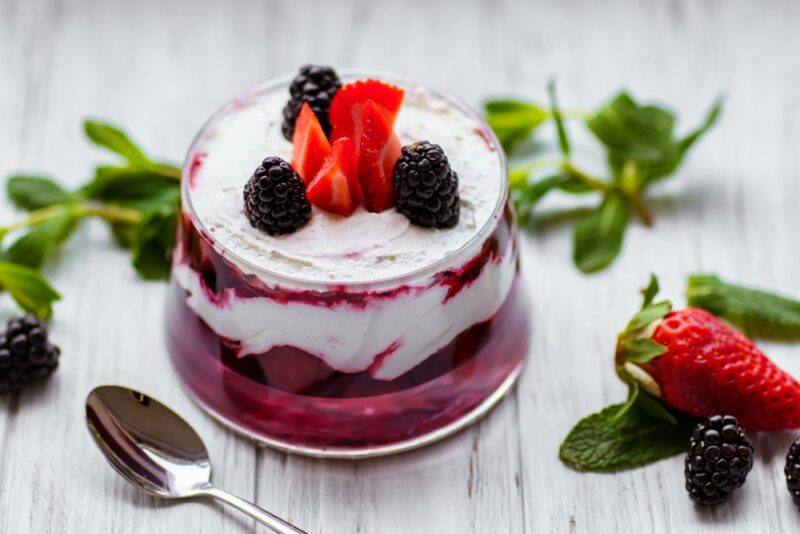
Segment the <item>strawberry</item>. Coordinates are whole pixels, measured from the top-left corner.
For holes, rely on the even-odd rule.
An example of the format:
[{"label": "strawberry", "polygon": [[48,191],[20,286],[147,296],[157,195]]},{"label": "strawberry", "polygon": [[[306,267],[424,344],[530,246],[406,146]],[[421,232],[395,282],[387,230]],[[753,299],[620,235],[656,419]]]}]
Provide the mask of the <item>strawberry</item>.
[{"label": "strawberry", "polygon": [[292,138],[293,148],[291,166],[300,176],[307,185],[321,168],[323,161],[331,150],[331,146],[316,116],[308,103],[303,103],[301,110],[296,121],[294,134]]},{"label": "strawberry", "polygon": [[330,153],[325,159],[321,168],[308,186],[307,193],[308,198],[311,203],[325,210],[345,216],[350,215],[362,200],[362,193],[358,177],[358,161],[353,142],[347,137],[337,139],[334,143]]},{"label": "strawberry", "polygon": [[[725,322],[704,310],[691,307],[671,312],[669,302],[652,303],[653,292],[646,292],[645,305],[621,335],[617,351],[617,372],[627,382],[636,381],[640,387],[677,411],[696,417],[706,417],[720,413],[734,415],[748,431],[773,430],[800,427],[800,383],[779,368],[745,336]],[[651,281],[651,288],[657,289],[657,283]]]},{"label": "strawberry", "polygon": [[363,191],[365,208],[373,212],[383,211],[393,206],[394,200],[392,181],[392,176],[394,164],[400,156],[402,147],[401,143],[392,130],[390,119],[384,114],[381,107],[372,100],[368,100],[365,104],[360,118],[362,131],[359,146],[359,179]]},{"label": "strawberry", "polygon": [[396,86],[372,79],[354,81],[340,88],[333,99],[329,113],[329,119],[333,129],[331,139],[347,136],[354,140],[358,152],[361,136],[361,114],[366,103],[369,99],[376,103],[387,118],[390,130],[392,128],[397,114],[403,101],[404,91]]}]

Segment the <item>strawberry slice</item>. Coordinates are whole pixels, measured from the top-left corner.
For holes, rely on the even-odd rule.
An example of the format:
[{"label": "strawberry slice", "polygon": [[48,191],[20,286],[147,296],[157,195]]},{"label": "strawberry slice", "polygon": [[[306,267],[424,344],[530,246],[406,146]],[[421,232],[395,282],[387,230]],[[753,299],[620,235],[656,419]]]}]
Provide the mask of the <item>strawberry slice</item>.
[{"label": "strawberry slice", "polygon": [[348,137],[343,137],[334,142],[330,153],[317,174],[308,186],[307,193],[308,198],[311,203],[327,211],[346,216],[350,215],[361,201],[362,197],[361,187],[358,178],[358,160],[353,143]]},{"label": "strawberry slice", "polygon": [[331,146],[315,114],[307,103],[303,103],[302,107],[297,119],[294,134],[292,139],[293,149],[291,165],[307,185],[322,166],[324,160],[331,150]]},{"label": "strawberry slice", "polygon": [[403,100],[404,92],[401,88],[373,79],[354,81],[340,88],[333,99],[329,113],[329,119],[333,128],[332,139],[347,136],[354,140],[357,152],[359,150],[361,117],[364,106],[368,100],[374,101],[380,108],[388,119],[389,127],[392,127]]},{"label": "strawberry slice", "polygon": [[380,105],[369,99],[364,105],[360,118],[361,126],[361,139],[359,145],[359,179],[364,197],[364,203],[367,210],[374,212],[381,212],[393,206],[394,200],[392,181],[393,166],[401,154],[402,145],[392,129],[391,119],[384,114]]}]

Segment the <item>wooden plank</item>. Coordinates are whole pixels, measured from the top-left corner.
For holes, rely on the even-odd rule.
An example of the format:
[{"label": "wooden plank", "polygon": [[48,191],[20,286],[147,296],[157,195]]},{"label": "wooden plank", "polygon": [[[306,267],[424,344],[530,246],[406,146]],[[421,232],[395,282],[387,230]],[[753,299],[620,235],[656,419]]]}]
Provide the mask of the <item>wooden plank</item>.
[{"label": "wooden plank", "polygon": [[[795,26],[800,6],[789,2],[589,1],[359,2],[281,1],[126,2],[31,0],[0,3],[0,174],[22,169],[47,171],[77,185],[101,156],[80,139],[80,120],[88,114],[119,121],[156,154],[179,160],[193,135],[212,110],[247,87],[311,61],[392,71],[452,91],[473,103],[492,93],[524,94],[543,99],[546,80],[556,74],[565,107],[593,106],[625,84],[641,97],[664,100],[680,112],[684,129],[699,121],[708,104],[723,90],[728,96],[723,122],[690,157],[677,179],[656,192],[656,228],[631,227],[621,260],[610,270],[587,278],[570,264],[570,228],[561,217],[550,217],[523,238],[524,274],[532,300],[534,338],[529,365],[517,390],[484,422],[444,443],[397,457],[356,463],[305,459],[258,448],[209,420],[180,390],[165,354],[162,327],[163,284],[139,282],[99,225],[87,225],[46,270],[66,299],[58,305],[52,335],[65,352],[62,367],[48,386],[0,400],[0,532],[247,532],[253,523],[210,503],[166,504],[133,492],[103,463],[83,427],[82,402],[90,387],[100,383],[122,383],[146,390],[184,413],[207,440],[220,486],[258,502],[315,533],[388,532],[484,533],[489,532],[793,532],[796,520],[780,469],[793,433],[757,437],[760,459],[733,504],[712,512],[696,511],[684,494],[681,458],[614,475],[577,474],[557,461],[557,446],[576,419],[625,396],[609,364],[615,335],[637,303],[637,291],[651,270],[661,276],[664,294],[681,303],[685,274],[698,270],[715,271],[730,278],[800,294],[796,199],[800,197],[796,140],[800,136],[797,55],[800,38]],[[770,343],[766,347],[782,367],[800,375],[798,347]],[[551,200],[543,209],[551,212],[563,204]],[[590,144],[576,126],[579,144]],[[4,198],[0,207],[4,220],[9,207]]]}]

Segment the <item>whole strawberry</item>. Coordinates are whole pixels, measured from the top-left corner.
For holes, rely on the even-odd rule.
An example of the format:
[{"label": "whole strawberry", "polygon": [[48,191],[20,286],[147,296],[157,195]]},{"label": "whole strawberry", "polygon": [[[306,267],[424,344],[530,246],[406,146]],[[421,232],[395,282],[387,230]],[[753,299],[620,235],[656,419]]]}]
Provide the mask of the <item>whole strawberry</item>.
[{"label": "whole strawberry", "polygon": [[719,413],[732,414],[747,431],[774,430],[800,427],[800,383],[780,369],[745,336],[720,319],[703,310],[694,308],[672,311],[668,302],[652,303],[658,285],[653,282],[645,294],[645,305],[620,336],[616,358],[618,374],[626,381],[634,380],[645,390],[679,412],[700,418]]}]

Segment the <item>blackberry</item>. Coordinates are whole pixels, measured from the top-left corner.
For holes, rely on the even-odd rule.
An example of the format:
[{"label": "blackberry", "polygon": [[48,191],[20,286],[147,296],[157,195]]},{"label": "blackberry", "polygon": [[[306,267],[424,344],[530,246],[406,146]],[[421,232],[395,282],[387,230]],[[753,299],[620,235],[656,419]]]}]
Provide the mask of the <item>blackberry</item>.
[{"label": "blackberry", "polygon": [[289,87],[290,98],[283,110],[282,132],[285,138],[291,142],[294,133],[296,121],[303,103],[307,101],[328,137],[332,131],[328,116],[331,101],[342,84],[334,69],[326,66],[306,65],[301,68],[298,75],[294,78]]},{"label": "blackberry", "polygon": [[800,506],[800,438],[798,438],[791,446],[787,455],[785,467],[784,471],[788,488],[796,505]]},{"label": "blackberry", "polygon": [[251,225],[260,230],[274,236],[293,232],[308,222],[311,212],[311,206],[307,198],[304,184],[299,176],[285,160],[277,157],[267,157],[256,169],[244,188],[244,211]]},{"label": "blackberry", "polygon": [[6,330],[0,336],[0,394],[19,390],[23,385],[49,376],[58,366],[60,351],[58,347],[48,342],[47,328],[34,316],[30,315],[14,319],[8,322]]},{"label": "blackberry", "polygon": [[728,415],[715,415],[697,424],[694,430],[690,443],[690,450],[685,461],[686,488],[691,499],[700,505],[714,505],[726,500],[731,492],[742,485],[753,464],[754,446],[739,426],[736,417]]},{"label": "blackberry", "polygon": [[423,227],[449,228],[458,224],[460,213],[460,203],[457,174],[450,168],[448,160],[440,146],[426,141],[420,141],[403,147],[402,152],[394,167],[392,180],[396,202],[396,209],[413,223]]}]

